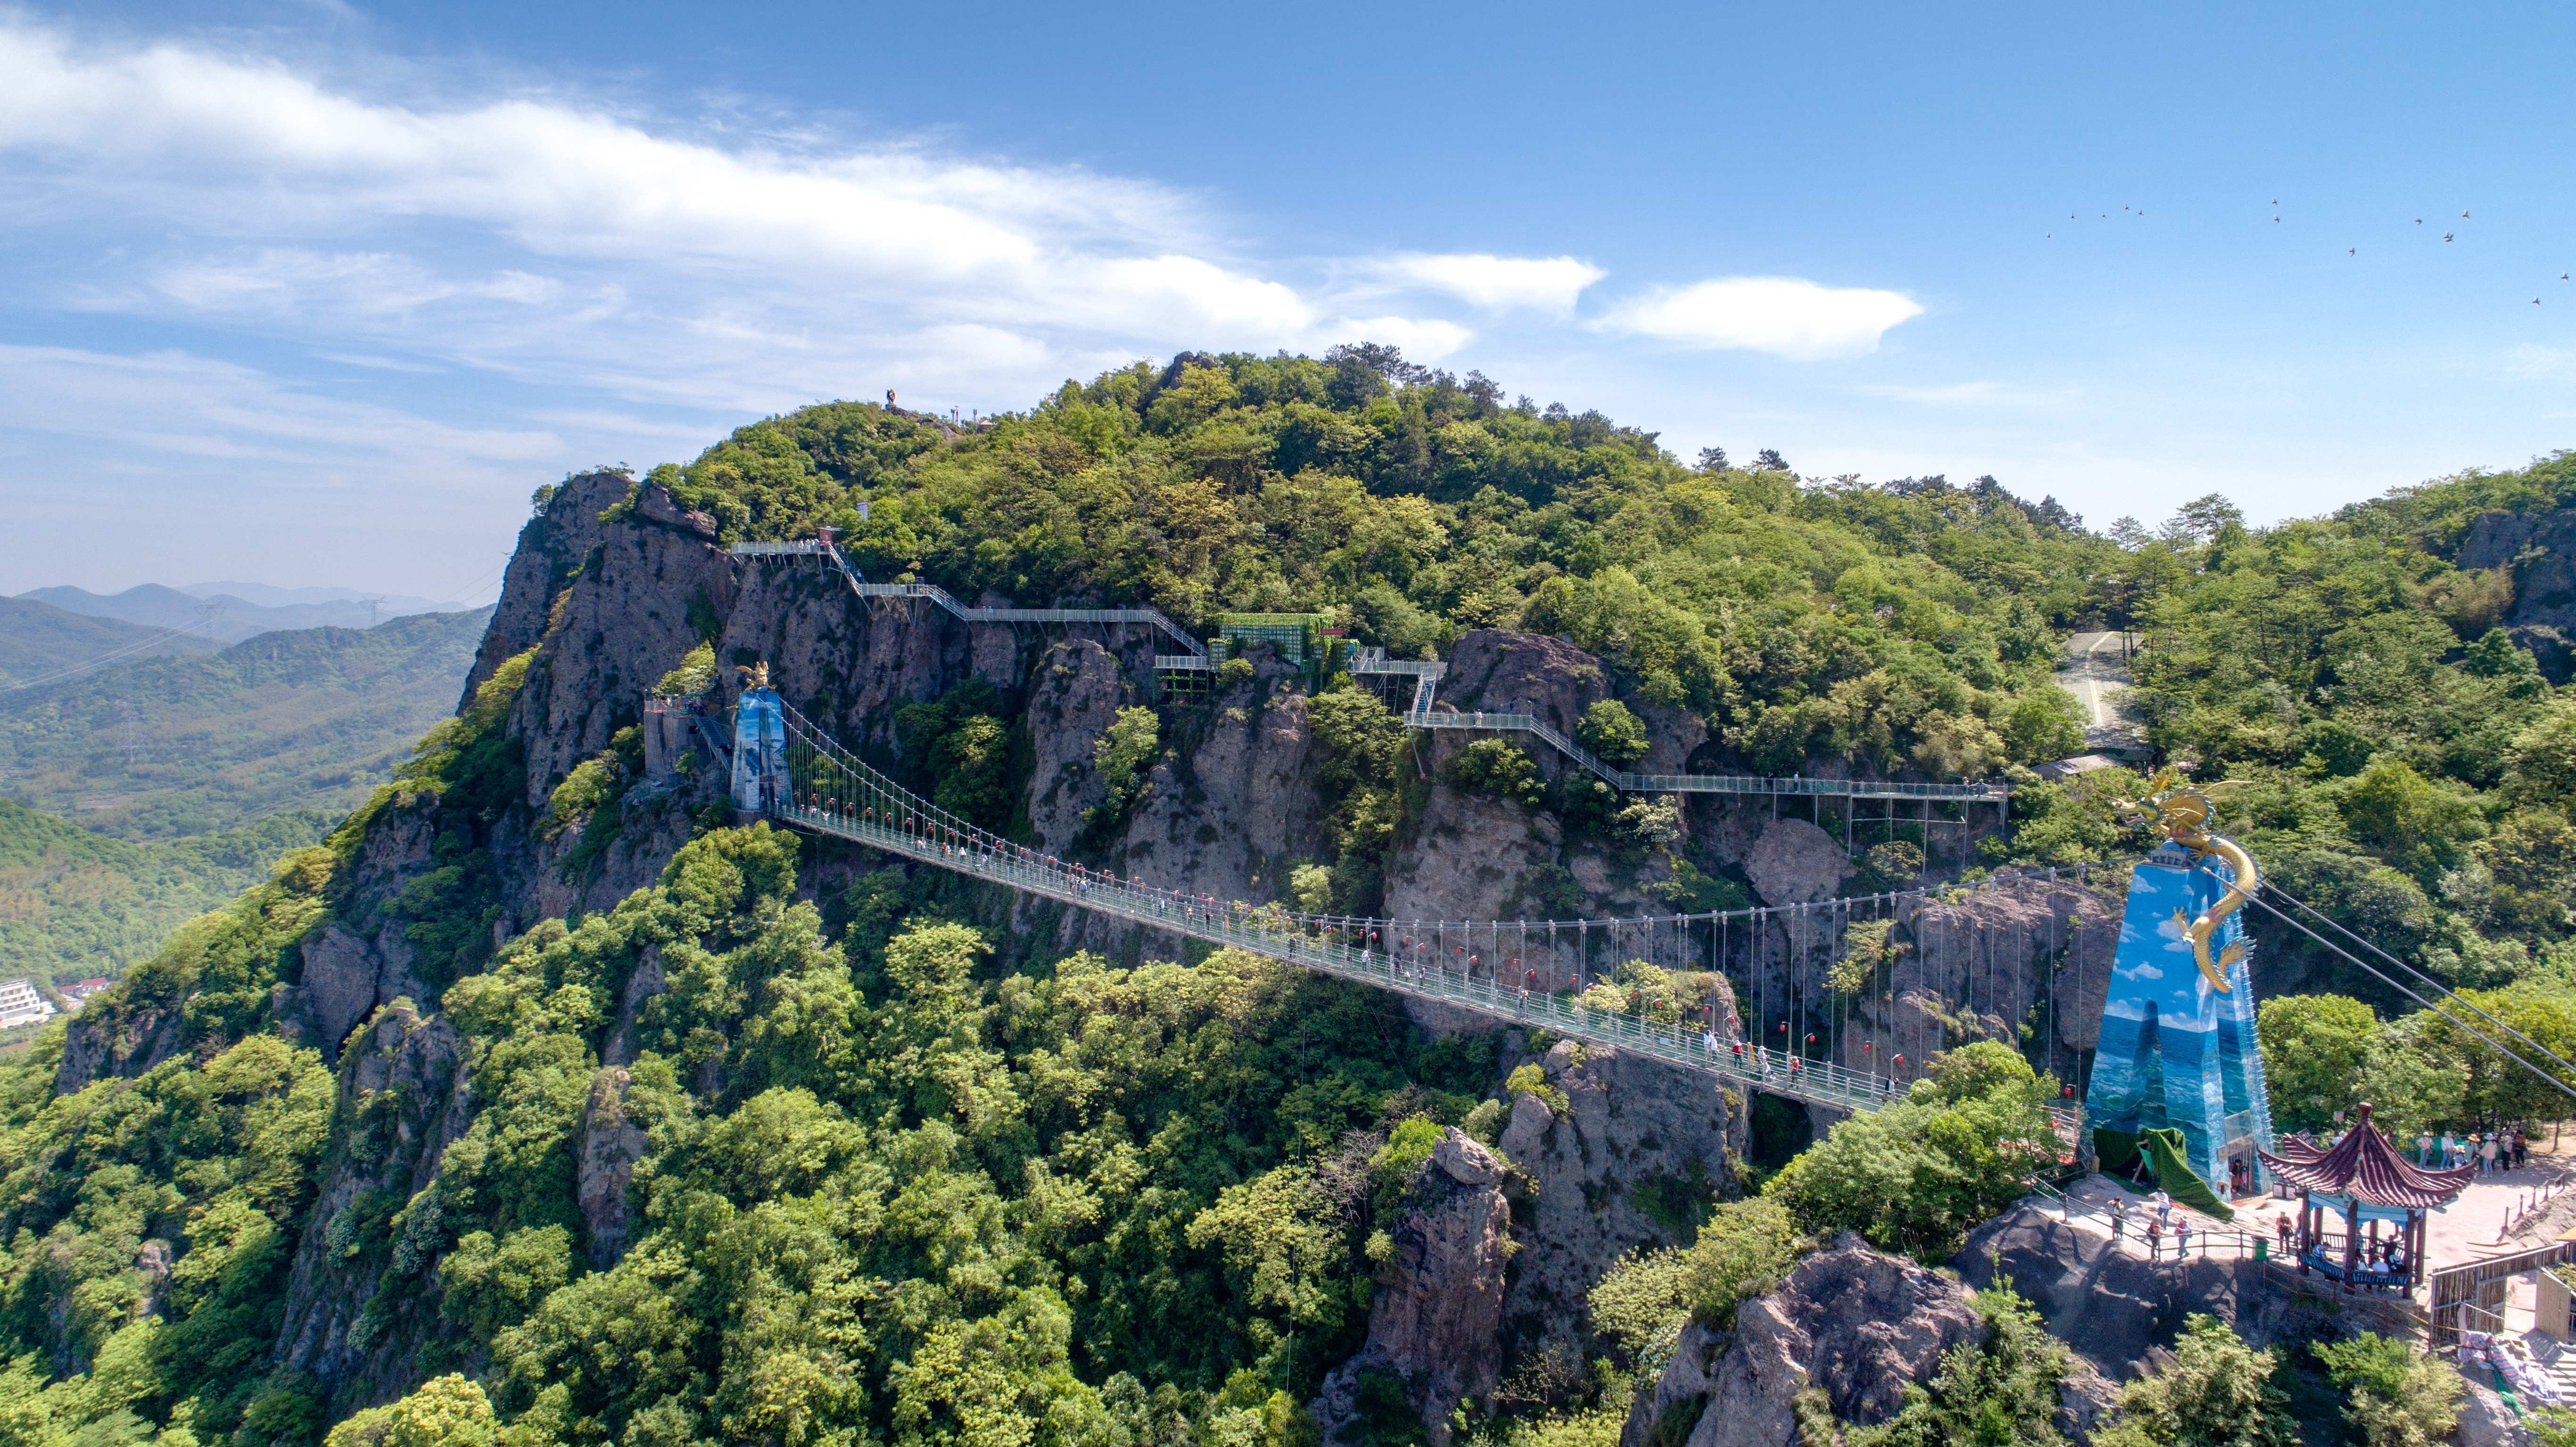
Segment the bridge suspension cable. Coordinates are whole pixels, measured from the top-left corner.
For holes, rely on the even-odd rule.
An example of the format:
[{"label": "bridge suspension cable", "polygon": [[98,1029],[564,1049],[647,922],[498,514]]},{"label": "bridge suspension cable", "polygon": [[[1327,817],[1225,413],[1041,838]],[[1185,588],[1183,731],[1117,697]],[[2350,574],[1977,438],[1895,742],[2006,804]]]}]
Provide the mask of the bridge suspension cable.
[{"label": "bridge suspension cable", "polygon": [[2570,1079],[2576,1079],[2576,1064],[2554,1052],[2417,967],[2401,959],[2329,916],[2291,895],[2267,878],[2264,883],[2268,892],[2277,895],[2304,913],[2410,976],[2441,997],[2485,1019],[2492,1025],[2568,1071]]},{"label": "bridge suspension cable", "polygon": [[2257,895],[2250,902],[2356,966],[2364,970],[2454,1025],[2465,1033],[2572,1100],[2576,1100],[2576,1087],[2539,1068],[2403,983],[2313,930],[2297,919]]}]

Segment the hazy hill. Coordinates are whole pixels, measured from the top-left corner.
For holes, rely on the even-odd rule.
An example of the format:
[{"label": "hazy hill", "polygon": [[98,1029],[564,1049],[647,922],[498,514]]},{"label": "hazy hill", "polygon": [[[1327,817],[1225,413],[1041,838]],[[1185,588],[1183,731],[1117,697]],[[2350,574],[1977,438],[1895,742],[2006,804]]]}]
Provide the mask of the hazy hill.
[{"label": "hazy hill", "polygon": [[114,658],[207,653],[208,646],[201,633],[193,637],[111,618],[86,616],[31,599],[0,599],[0,690],[12,689],[80,666]]},{"label": "hazy hill", "polygon": [[119,977],[133,961],[149,956],[179,923],[222,905],[241,890],[262,879],[279,854],[318,840],[336,816],[311,810],[272,815],[244,828],[195,838],[139,844],[108,837],[9,801],[0,800],[0,979],[31,977],[65,983],[92,976]]},{"label": "hazy hill", "polygon": [[[207,625],[200,603],[220,603],[223,608],[215,623],[215,637],[224,642],[238,642],[274,630],[329,626],[364,629],[374,620],[428,611],[422,599],[388,599],[374,615],[355,597],[304,598],[296,601],[255,601],[224,590],[232,584],[197,585],[187,590],[146,583],[113,595],[97,595],[76,587],[60,586],[33,590],[18,597],[86,616],[115,619],[159,629],[186,628],[203,638]],[[253,591],[273,600],[285,591],[254,587]],[[293,590],[298,593],[334,593],[348,590]]]},{"label": "hazy hill", "polygon": [[422,732],[450,711],[488,611],[401,617],[372,630],[329,628],[270,632],[211,657],[141,657],[76,680],[0,694],[0,765],[10,798],[128,839],[165,838],[234,829],[286,809],[345,811],[355,806]]}]

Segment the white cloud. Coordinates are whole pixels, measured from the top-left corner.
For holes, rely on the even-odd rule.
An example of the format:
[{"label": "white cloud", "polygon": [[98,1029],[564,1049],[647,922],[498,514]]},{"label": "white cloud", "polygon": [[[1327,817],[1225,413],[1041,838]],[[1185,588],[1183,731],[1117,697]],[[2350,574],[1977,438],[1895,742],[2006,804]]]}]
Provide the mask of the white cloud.
[{"label": "white cloud", "polygon": [[1795,277],[1726,277],[1661,291],[1619,310],[1606,323],[1613,328],[1699,347],[1754,350],[1801,361],[1865,354],[1876,350],[1885,332],[1925,309],[1900,293],[1869,288],[1833,288]]},{"label": "white cloud", "polygon": [[1568,255],[1550,258],[1514,258],[1483,254],[1413,254],[1391,257],[1382,265],[1388,275],[1461,298],[1490,312],[1523,308],[1561,314],[1571,311],[1581,292],[1608,273]]}]

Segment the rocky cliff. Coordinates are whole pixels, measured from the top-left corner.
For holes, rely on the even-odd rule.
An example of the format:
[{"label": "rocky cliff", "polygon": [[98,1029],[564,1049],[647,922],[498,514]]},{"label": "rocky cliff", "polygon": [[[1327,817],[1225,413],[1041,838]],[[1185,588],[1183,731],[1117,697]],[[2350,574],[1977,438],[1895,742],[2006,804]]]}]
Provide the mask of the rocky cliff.
[{"label": "rocky cliff", "polygon": [[1669,1069],[1651,1059],[1559,1040],[1538,1059],[1547,1082],[1565,1101],[1562,1113],[1532,1092],[1518,1094],[1500,1148],[1525,1179],[1522,1250],[1505,1303],[1514,1355],[1548,1351],[1572,1360],[1589,1331],[1588,1292],[1608,1268],[1631,1249],[1684,1243],[1695,1229],[1701,1202],[1740,1194],[1748,1121],[1742,1094]]},{"label": "rocky cliff", "polygon": [[1489,1397],[1497,1384],[1502,1358],[1500,1335],[1507,1262],[1517,1247],[1511,1237],[1506,1164],[1482,1146],[1453,1129],[1445,1130],[1391,1235],[1394,1254],[1385,1264],[1373,1293],[1366,1343],[1360,1352],[1326,1376],[1316,1409],[1330,1442],[1364,1441],[1358,1410],[1362,1376],[1381,1372],[1401,1381],[1408,1406],[1420,1418],[1434,1447],[1444,1447],[1452,1435],[1450,1416],[1462,1402]]},{"label": "rocky cliff", "polygon": [[1985,1328],[1956,1280],[1870,1248],[1848,1234],[1830,1248],[1804,1259],[1773,1292],[1740,1305],[1730,1329],[1720,1331],[1695,1322],[1684,1328],[1672,1359],[1651,1389],[1639,1392],[1621,1437],[1621,1447],[1790,1447],[1799,1440],[1794,1404],[1799,1393],[1813,1386],[1828,1394],[1836,1418],[1864,1425],[1885,1420],[1901,1407],[1906,1386],[1930,1380],[1943,1352],[1960,1343],[1982,1340]]}]

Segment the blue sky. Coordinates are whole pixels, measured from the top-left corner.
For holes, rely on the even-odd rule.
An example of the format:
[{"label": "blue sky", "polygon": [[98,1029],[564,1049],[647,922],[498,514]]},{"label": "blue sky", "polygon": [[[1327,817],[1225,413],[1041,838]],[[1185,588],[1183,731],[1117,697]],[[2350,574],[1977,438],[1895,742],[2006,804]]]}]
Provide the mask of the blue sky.
[{"label": "blue sky", "polygon": [[820,398],[900,392],[908,405],[1007,410],[1132,356],[1392,341],[1413,357],[1660,431],[1673,450],[1778,448],[1805,475],[1988,474],[2106,522],[2222,490],[2260,520],[2309,513],[2467,466],[2511,467],[2576,437],[2576,196],[2558,60],[2576,39],[2567,10],[1988,7],[1963,17],[1923,7],[814,7],[216,4],[0,9],[0,256],[0,498],[11,518],[0,591],[231,576],[485,599],[533,486],[589,462],[682,460],[739,421]]}]

